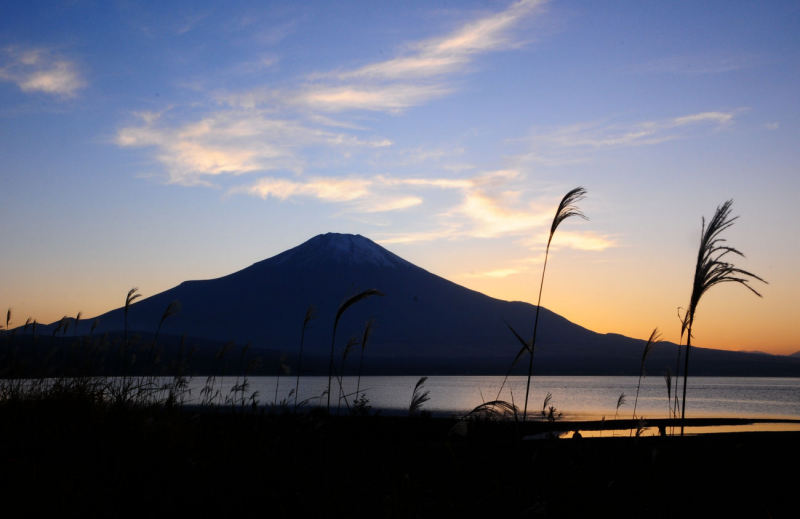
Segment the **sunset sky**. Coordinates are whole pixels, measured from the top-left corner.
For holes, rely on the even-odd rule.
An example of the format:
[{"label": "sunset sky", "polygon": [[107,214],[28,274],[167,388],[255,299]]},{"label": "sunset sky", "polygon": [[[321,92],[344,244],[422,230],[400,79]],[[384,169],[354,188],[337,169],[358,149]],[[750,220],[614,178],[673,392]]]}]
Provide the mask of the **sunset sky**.
[{"label": "sunset sky", "polygon": [[535,302],[548,228],[559,199],[573,186],[586,186],[589,196],[579,204],[590,220],[568,219],[555,234],[542,305],[589,329],[646,338],[657,325],[667,340],[678,340],[677,307],[688,304],[701,221],[729,198],[739,219],[725,237],[747,255],[736,264],[765,278],[761,299],[735,284],[716,287],[700,301],[694,329],[697,346],[788,353],[800,350],[800,217],[800,5],[796,2],[489,1],[469,2],[74,2],[3,2],[0,18],[0,309],[12,308],[12,326],[31,316],[44,323],[81,311],[86,318],[119,306],[132,286],[148,297],[186,280],[223,276],[328,231],[362,234],[429,271],[497,298]]}]

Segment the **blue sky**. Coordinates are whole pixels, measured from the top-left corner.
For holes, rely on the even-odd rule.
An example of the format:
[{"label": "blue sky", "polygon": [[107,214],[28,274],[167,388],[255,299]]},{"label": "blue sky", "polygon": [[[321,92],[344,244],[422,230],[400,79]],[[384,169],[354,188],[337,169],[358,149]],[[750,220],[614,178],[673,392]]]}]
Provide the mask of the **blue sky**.
[{"label": "blue sky", "polygon": [[21,323],[28,315],[47,322],[82,311],[86,317],[120,305],[131,285],[150,295],[183,281],[224,275],[327,231],[361,233],[436,274],[502,299],[534,300],[549,220],[560,197],[573,186],[585,185],[590,195],[580,204],[590,221],[568,221],[557,232],[542,304],[591,329],[645,337],[658,325],[667,339],[678,339],[676,308],[688,300],[700,219],[729,197],[740,219],[727,237],[748,256],[740,264],[769,280],[762,300],[733,285],[716,288],[701,302],[695,332],[698,345],[789,353],[800,349],[800,334],[794,328],[800,283],[796,268],[800,236],[794,206],[799,198],[800,6],[795,2],[406,2],[269,3],[261,2],[71,2],[10,2],[0,8],[0,228],[5,244],[0,260],[0,300]]}]

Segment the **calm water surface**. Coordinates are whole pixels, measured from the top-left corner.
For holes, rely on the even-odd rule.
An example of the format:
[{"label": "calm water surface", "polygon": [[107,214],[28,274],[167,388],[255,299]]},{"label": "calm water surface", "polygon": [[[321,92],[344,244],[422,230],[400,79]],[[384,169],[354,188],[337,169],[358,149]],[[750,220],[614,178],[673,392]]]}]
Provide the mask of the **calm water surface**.
[{"label": "calm water surface", "polygon": [[[690,378],[687,397],[687,417],[751,417],[800,419],[800,378],[764,378],[696,377]],[[539,412],[548,392],[552,394],[551,404],[563,413],[563,419],[579,419],[614,418],[619,394],[625,393],[625,403],[619,410],[619,418],[629,418],[633,411],[638,377],[594,376],[543,376],[534,378],[532,395],[528,403],[529,412]],[[430,376],[424,386],[431,398],[423,407],[437,415],[455,415],[464,414],[483,402],[496,399],[502,380],[501,376]],[[365,394],[374,410],[401,411],[408,408],[414,386],[419,378],[415,376],[362,377],[360,393]],[[663,378],[653,376],[642,380],[636,411],[637,416],[652,418],[667,417],[668,407],[666,383]],[[296,377],[250,377],[248,392],[257,392],[258,403],[267,404],[286,399],[293,405]],[[328,377],[301,377],[298,392],[299,400],[307,400],[309,405],[325,404],[327,397],[320,397],[327,388]],[[526,377],[509,378],[500,398],[523,406]],[[188,403],[199,401],[206,378],[198,377],[191,381]],[[237,381],[235,377],[214,380],[222,396],[228,394]],[[346,393],[355,392],[356,377],[345,377],[343,383]],[[334,378],[331,403],[334,407],[338,400],[338,386]]]}]

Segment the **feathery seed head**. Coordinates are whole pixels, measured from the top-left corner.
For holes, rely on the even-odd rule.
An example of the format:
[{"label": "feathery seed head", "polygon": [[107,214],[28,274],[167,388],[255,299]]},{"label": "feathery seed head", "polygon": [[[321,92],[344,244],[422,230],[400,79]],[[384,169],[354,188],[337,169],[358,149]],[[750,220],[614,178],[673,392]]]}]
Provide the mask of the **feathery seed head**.
[{"label": "feathery seed head", "polygon": [[429,395],[429,391],[421,391],[422,388],[428,377],[424,376],[417,381],[412,394],[412,399],[409,408],[409,414],[411,415],[415,414],[421,410],[423,404],[430,399]]},{"label": "feathery seed head", "polygon": [[731,217],[730,213],[733,201],[729,200],[717,207],[714,215],[708,223],[702,218],[701,237],[690,301],[682,327],[682,331],[691,327],[699,302],[703,294],[716,284],[731,282],[740,284],[761,298],[760,293],[749,285],[751,281],[755,280],[767,283],[764,279],[752,273],[739,268],[725,260],[729,254],[745,257],[740,251],[724,244],[726,240],[720,237],[721,233],[731,227],[738,217]]},{"label": "feathery seed head", "polygon": [[127,313],[127,310],[131,303],[136,299],[142,296],[140,295],[142,294],[138,294],[138,288],[134,287],[135,288],[131,288],[127,294],[125,304],[125,310]]},{"label": "feathery seed head", "polygon": [[178,313],[181,309],[181,304],[179,300],[175,300],[170,302],[166,308],[161,318],[161,324],[168,318]]},{"label": "feathery seed head", "polygon": [[336,321],[338,321],[345,310],[354,304],[368,297],[375,295],[379,296],[383,296],[383,293],[376,289],[369,289],[362,292],[351,297],[341,304],[337,312],[336,317]]},{"label": "feathery seed head", "polygon": [[643,369],[646,359],[653,347],[656,343],[660,342],[661,335],[658,328],[654,328],[649,337],[645,345],[641,361],[642,369]]},{"label": "feathery seed head", "polygon": [[569,191],[562,199],[558,207],[551,225],[550,233],[548,245],[559,225],[565,220],[571,217],[576,216],[584,219],[588,219],[577,206],[576,203],[584,199],[586,195],[586,189],[582,187],[578,187]]},{"label": "feathery seed head", "polygon": [[545,397],[542,408],[542,415],[546,415],[546,410],[550,403],[552,399],[552,393],[548,392]]}]

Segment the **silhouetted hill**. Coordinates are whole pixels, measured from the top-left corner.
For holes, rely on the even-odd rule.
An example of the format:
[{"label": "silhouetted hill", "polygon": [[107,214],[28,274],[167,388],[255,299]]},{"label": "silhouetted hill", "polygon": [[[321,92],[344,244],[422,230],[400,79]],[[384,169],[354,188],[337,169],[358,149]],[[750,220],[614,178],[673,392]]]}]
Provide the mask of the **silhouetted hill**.
[{"label": "silhouetted hill", "polygon": [[[134,303],[129,310],[129,329],[142,334],[153,334],[167,305],[174,300],[182,302],[181,312],[165,321],[160,342],[166,344],[182,334],[216,345],[230,340],[240,345],[251,343],[253,350],[286,352],[289,364],[295,359],[304,315],[309,305],[315,305],[317,316],[306,333],[307,369],[323,371],[330,348],[332,327],[336,310],[346,298],[368,288],[380,289],[386,296],[369,298],[348,309],[338,327],[337,352],[351,335],[360,337],[366,320],[374,318],[375,326],[367,347],[364,366],[372,373],[504,373],[520,347],[505,323],[510,323],[527,339],[530,335],[536,306],[527,303],[498,300],[456,284],[412,264],[362,236],[330,233],[315,237],[298,246],[232,274],[217,279],[186,281],[171,289]],[[542,307],[537,345],[536,372],[574,374],[637,374],[643,341],[614,334],[597,334]],[[692,352],[692,374],[800,376],[800,359],[753,353],[742,353],[696,348]],[[675,344],[665,343],[656,346],[648,359],[648,372],[658,374],[675,365]],[[124,319],[121,307],[99,316],[94,334],[122,332]],[[77,333],[87,334],[93,318],[80,321]],[[42,328],[42,334],[53,330],[52,325]]]}]

